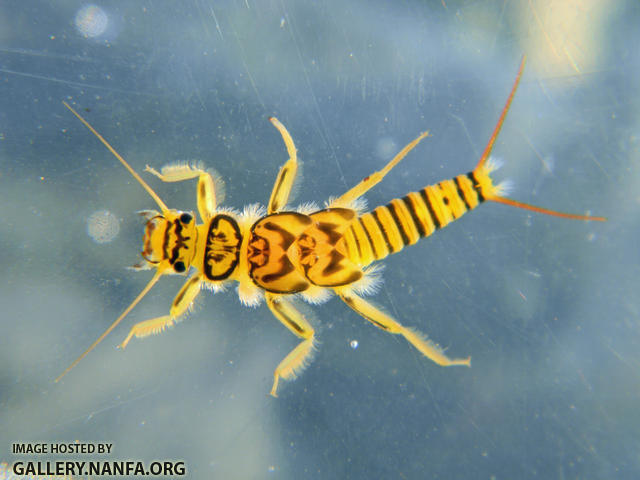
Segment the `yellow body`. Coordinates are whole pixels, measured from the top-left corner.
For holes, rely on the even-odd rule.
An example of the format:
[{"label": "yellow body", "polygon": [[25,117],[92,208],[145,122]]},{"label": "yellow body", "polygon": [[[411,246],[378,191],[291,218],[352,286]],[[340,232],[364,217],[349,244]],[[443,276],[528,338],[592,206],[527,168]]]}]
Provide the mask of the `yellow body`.
[{"label": "yellow body", "polygon": [[160,332],[186,315],[193,301],[204,286],[216,290],[229,282],[237,282],[239,297],[244,304],[254,306],[264,300],[276,318],[301,339],[300,344],[289,353],[276,368],[271,394],[276,397],[279,379],[292,379],[310,360],[314,347],[314,329],[290,299],[295,293],[311,303],[321,303],[335,293],[350,307],[376,326],[390,333],[400,334],[423,354],[441,366],[461,365],[470,366],[470,358],[449,358],[440,347],[418,331],[404,326],[362,298],[372,290],[378,280],[376,267],[371,264],[433,233],[488,200],[561,217],[585,220],[604,220],[603,218],[561,213],[525,204],[503,197],[500,185],[494,185],[490,176],[495,166],[488,158],[517,88],[524,65],[523,59],[514,85],[487,147],[473,171],[408,194],[368,213],[359,212],[356,200],[374,186],[428,134],[424,133],[406,146],[381,170],[374,173],[320,210],[288,210],[286,206],[297,171],[296,149],[289,133],[276,118],[269,119],[282,135],[290,157],[280,170],[266,210],[256,206],[248,207],[241,213],[219,207],[222,197],[222,183],[217,176],[200,166],[174,165],[165,167],[159,172],[147,166],[146,170],[167,183],[198,178],[197,195],[198,211],[203,223],[197,224],[194,214],[169,208],[97,131],[72,108],[64,103],[108,148],[155,200],[162,211],[142,211],[147,221],[143,242],[142,262],[137,269],[156,269],[155,275],[134,301],[92,345],[58,377],[57,382],[104,338],[108,335],[164,274],[191,274],[174,299],[168,315],[135,324],[121,346],[125,347],[133,336],[141,337]]}]

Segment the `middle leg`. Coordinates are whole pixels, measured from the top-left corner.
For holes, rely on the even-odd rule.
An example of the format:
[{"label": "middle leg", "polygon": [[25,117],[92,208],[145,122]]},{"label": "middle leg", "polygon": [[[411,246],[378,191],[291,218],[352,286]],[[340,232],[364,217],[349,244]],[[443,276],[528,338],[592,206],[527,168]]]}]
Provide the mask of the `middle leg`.
[{"label": "middle leg", "polygon": [[277,367],[274,372],[274,382],[270,394],[277,398],[277,389],[280,378],[287,380],[294,379],[299,372],[306,367],[314,348],[314,330],[310,324],[298,310],[296,310],[290,302],[282,297],[274,295],[270,293],[266,293],[266,298],[267,304],[273,315],[293,333],[304,340],[284,358]]}]

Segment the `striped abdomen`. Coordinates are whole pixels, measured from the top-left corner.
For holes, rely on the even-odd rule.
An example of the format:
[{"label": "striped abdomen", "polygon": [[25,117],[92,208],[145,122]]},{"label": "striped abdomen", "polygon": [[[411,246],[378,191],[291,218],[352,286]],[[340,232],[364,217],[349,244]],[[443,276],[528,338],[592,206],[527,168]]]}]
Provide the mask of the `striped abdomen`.
[{"label": "striped abdomen", "polygon": [[494,189],[487,171],[476,171],[431,185],[417,192],[412,192],[402,198],[393,200],[385,206],[381,206],[353,221],[344,235],[346,251],[351,262],[360,265],[365,265],[399,251],[406,245],[410,245],[444,227],[478,205],[486,199],[483,193]]}]

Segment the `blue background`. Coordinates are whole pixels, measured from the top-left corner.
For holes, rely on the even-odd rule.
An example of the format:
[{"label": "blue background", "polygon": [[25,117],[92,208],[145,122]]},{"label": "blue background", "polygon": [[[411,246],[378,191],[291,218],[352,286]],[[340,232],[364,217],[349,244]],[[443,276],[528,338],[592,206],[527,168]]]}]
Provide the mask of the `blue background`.
[{"label": "blue background", "polygon": [[[11,442],[111,442],[115,452],[104,460],[185,460],[191,478],[640,479],[640,307],[639,230],[640,188],[639,8],[637,2],[493,1],[215,1],[101,2],[89,17],[79,14],[85,3],[8,0],[0,8],[0,461],[26,460],[10,455]],[[372,207],[473,168],[490,135],[510,89],[523,52],[529,56],[523,79],[493,153],[506,163],[496,176],[514,181],[513,198],[559,210],[608,216],[607,224],[563,220],[495,204],[485,205],[432,237],[385,260],[385,284],[374,300],[406,325],[419,328],[457,357],[472,356],[473,368],[438,368],[401,339],[377,330],[337,300],[307,309],[321,342],[313,362],[298,380],[282,384],[278,400],[268,396],[274,367],[298,342],[263,306],[251,310],[240,305],[234,287],[223,293],[202,292],[193,314],[171,331],[116,349],[134,323],[166,313],[183,278],[163,279],[127,319],[58,385],[52,380],[106,329],[151,278],[123,268],[140,260],[142,223],[134,212],[156,206],[119,163],[60,102],[72,102],[137,170],[183,160],[199,160],[216,169],[227,183],[226,206],[266,202],[287,150],[266,117],[275,115],[290,129],[305,169],[296,202],[323,201],[343,192],[380,167],[403,146],[427,128],[432,134],[366,197]],[[111,243],[97,244],[87,233],[87,218],[103,209],[119,218],[120,233]],[[195,209],[195,184],[165,184],[144,175],[170,207]]]}]

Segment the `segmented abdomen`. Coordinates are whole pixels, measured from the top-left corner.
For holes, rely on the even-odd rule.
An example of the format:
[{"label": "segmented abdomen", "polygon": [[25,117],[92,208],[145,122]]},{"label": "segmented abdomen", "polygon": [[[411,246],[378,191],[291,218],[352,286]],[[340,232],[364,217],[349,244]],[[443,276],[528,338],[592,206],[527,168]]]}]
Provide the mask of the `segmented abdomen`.
[{"label": "segmented abdomen", "polygon": [[412,245],[422,238],[430,235],[479,205],[484,199],[480,185],[489,179],[487,174],[485,178],[478,178],[486,174],[478,172],[470,172],[425,188],[417,192],[412,192],[402,198],[395,199],[385,206],[380,206],[354,220],[344,235],[344,239],[348,257],[353,263],[363,266],[399,251],[406,245]]}]

